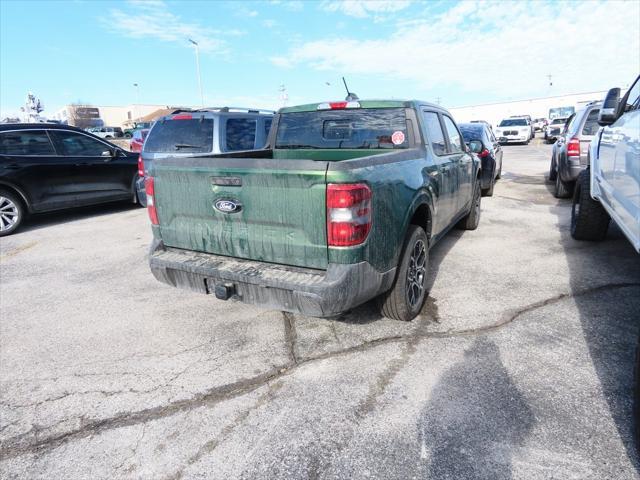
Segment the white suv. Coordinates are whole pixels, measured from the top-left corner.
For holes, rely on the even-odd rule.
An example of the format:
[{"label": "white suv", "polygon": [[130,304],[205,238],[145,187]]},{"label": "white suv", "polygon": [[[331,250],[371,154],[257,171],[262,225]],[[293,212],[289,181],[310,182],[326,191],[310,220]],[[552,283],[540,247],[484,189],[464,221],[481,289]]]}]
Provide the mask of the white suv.
[{"label": "white suv", "polygon": [[640,75],[621,101],[619,88],[610,89],[600,111],[598,123],[602,126],[591,143],[589,151],[589,167],[580,174],[576,183],[573,201],[571,231],[573,237],[580,240],[602,240],[605,236],[611,218],[619,227],[640,254]]}]

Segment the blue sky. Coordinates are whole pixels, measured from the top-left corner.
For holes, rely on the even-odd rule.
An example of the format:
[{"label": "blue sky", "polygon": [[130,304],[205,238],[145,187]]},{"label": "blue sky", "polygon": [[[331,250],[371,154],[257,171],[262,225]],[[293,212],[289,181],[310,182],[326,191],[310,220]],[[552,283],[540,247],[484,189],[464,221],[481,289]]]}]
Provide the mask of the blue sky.
[{"label": "blue sky", "polygon": [[[199,105],[194,51],[186,39],[192,37],[202,45],[200,55],[205,103],[276,108],[280,105],[278,85],[286,85],[289,105],[344,97],[340,76],[346,75],[350,88],[364,98],[419,98],[433,101],[439,98],[446,107],[605,89],[629,84],[640,71],[640,2],[479,2],[359,1],[261,1],[257,2],[137,1],[24,1],[0,0],[0,113],[2,117],[19,109],[28,91],[33,91],[46,105],[45,115],[64,105],[78,101],[98,105],[122,105],[136,102],[135,82],[140,85],[140,103],[180,105]],[[553,74],[553,87],[549,86],[546,74]]]}]

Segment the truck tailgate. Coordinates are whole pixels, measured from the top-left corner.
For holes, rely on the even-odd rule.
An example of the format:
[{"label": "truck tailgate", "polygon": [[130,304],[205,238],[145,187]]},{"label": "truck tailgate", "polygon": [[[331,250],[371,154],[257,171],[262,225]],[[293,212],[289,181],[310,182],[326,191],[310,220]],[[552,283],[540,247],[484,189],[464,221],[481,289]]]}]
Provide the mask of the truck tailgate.
[{"label": "truck tailgate", "polygon": [[[169,157],[154,161],[153,170],[156,203],[161,237],[166,246],[240,258],[310,268],[325,269],[327,265],[326,205],[326,179],[327,161],[205,157],[185,159]],[[236,211],[226,213],[233,205],[237,205]]]}]

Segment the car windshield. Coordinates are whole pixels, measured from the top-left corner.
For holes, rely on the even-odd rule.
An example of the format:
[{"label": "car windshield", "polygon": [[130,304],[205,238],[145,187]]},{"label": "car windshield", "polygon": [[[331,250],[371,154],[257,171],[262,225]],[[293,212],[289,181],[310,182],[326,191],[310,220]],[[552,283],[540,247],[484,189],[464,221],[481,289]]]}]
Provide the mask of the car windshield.
[{"label": "car windshield", "polygon": [[278,126],[275,148],[280,149],[294,148],[327,149],[382,149],[405,148],[409,146],[405,113],[403,108],[380,109],[329,110],[323,111],[286,113],[281,115]]},{"label": "car windshield", "polygon": [[527,120],[522,118],[517,118],[519,119],[506,119],[502,121],[499,125],[499,127],[521,126],[527,126]]},{"label": "car windshield", "polygon": [[213,147],[213,119],[210,118],[206,119],[196,118],[198,119],[185,119],[158,121],[150,132],[149,136],[144,145],[144,151],[148,153],[204,153],[211,152]]}]

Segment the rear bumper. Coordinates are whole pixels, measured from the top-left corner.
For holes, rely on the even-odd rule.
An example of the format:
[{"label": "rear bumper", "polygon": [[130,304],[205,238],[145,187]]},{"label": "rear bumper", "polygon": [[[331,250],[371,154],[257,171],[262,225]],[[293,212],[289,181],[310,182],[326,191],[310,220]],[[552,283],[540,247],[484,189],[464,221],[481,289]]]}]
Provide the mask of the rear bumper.
[{"label": "rear bumper", "polygon": [[579,160],[570,160],[566,163],[560,163],[558,170],[561,180],[567,183],[576,181],[579,175],[586,167],[586,165],[581,165]]},{"label": "rear bumper", "polygon": [[214,293],[216,287],[226,287],[232,294],[231,299],[259,306],[319,317],[334,316],[361,304],[390,289],[395,276],[395,268],[386,272],[379,272],[367,262],[352,264],[329,264],[326,271],[287,266],[164,247],[161,241],[154,240],[150,253],[150,268],[157,280],[175,287],[207,294]]}]

